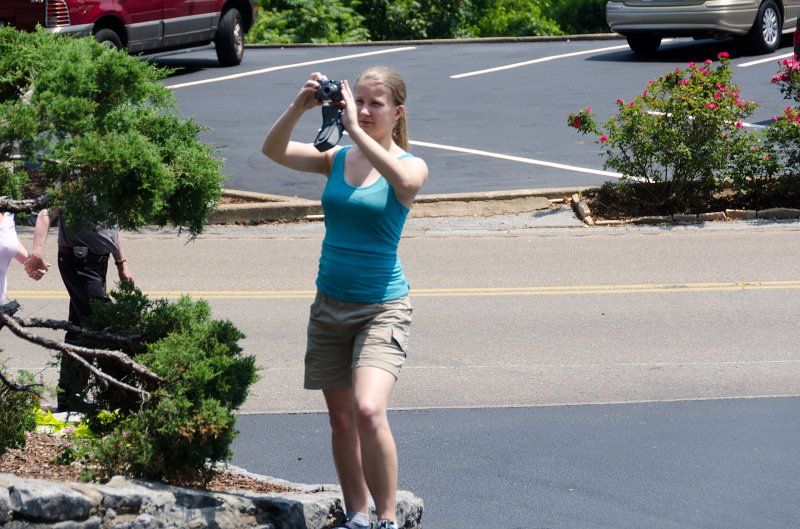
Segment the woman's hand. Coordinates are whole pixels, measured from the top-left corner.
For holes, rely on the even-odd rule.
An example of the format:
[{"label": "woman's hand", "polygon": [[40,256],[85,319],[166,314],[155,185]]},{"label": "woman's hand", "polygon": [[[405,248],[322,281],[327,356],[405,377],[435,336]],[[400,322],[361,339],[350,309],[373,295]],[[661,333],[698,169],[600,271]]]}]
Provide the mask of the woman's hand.
[{"label": "woman's hand", "polygon": [[319,87],[319,80],[327,78],[324,75],[318,72],[313,72],[310,76],[309,80],[305,82],[303,86],[295,98],[293,105],[297,108],[306,111],[317,106],[321,105],[321,101],[316,100],[315,96],[316,92]]},{"label": "woman's hand", "polygon": [[340,119],[348,134],[352,134],[359,126],[358,121],[358,109],[354,97],[347,80],[342,81],[342,88],[341,92],[343,97],[342,101],[338,103],[343,110]]}]

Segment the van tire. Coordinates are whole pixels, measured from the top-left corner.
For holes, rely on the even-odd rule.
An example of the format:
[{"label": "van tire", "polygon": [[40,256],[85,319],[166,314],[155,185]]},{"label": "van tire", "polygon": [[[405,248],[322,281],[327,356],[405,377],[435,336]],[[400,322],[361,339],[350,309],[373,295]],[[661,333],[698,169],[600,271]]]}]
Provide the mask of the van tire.
[{"label": "van tire", "polygon": [[95,40],[101,44],[103,44],[111,48],[119,50],[123,48],[122,42],[118,34],[113,30],[107,28],[103,28],[95,32],[94,35]]},{"label": "van tire", "polygon": [[223,13],[214,40],[216,48],[216,53],[219,61],[222,66],[236,66],[240,64],[242,60],[244,52],[244,29],[240,12],[236,9],[232,8]]},{"label": "van tire", "polygon": [[754,24],[747,36],[748,43],[751,50],[759,54],[771,53],[777,49],[780,43],[782,35],[782,23],[780,10],[774,0],[765,0],[760,6]]}]

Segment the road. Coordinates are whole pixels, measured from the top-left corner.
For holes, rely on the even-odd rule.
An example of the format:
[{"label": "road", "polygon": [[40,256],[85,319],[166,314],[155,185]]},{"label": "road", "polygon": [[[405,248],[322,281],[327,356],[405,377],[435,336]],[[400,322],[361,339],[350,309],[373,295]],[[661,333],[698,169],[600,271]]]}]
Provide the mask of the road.
[{"label": "road", "polygon": [[[401,485],[426,499],[426,527],[440,529],[494,525],[506,527],[795,528],[800,522],[797,494],[800,378],[800,332],[796,323],[800,269],[796,255],[798,224],[731,224],[696,227],[508,230],[500,220],[464,221],[459,231],[439,220],[412,220],[400,249],[414,290],[415,319],[411,354],[392,401],[402,463]],[[139,286],[156,297],[187,293],[208,299],[216,317],[230,319],[245,332],[244,351],[256,356],[262,377],[243,407],[234,463],[256,472],[306,482],[332,481],[321,396],[300,389],[305,322],[321,235],[320,224],[213,228],[191,244],[171,233],[139,233],[126,238],[127,253]],[[11,296],[21,301],[28,316],[64,317],[67,302],[56,272],[37,284],[24,280],[19,265],[10,271]],[[2,332],[0,342],[9,367],[40,370],[50,357]],[[42,372],[52,383],[56,371],[49,367]]]},{"label": "road", "polygon": [[[267,129],[283,111],[311,71],[320,70],[332,78],[354,79],[365,67],[384,63],[397,69],[408,80],[409,92],[408,109],[412,150],[428,162],[431,176],[423,192],[440,193],[596,185],[615,177],[603,170],[599,148],[591,138],[580,136],[565,123],[567,114],[589,105],[602,121],[613,114],[617,97],[630,100],[647,87],[647,82],[691,61],[714,60],[721,51],[731,52],[734,82],[740,85],[742,96],[762,105],[749,121],[755,124],[768,122],[787,105],[770,79],[777,71],[779,58],[791,54],[790,38],[775,54],[755,57],[742,54],[732,40],[698,42],[685,38],[666,43],[654,58],[644,59],[631,53],[624,40],[566,40],[551,42],[469,43],[248,49],[243,64],[236,68],[216,68],[213,49],[157,58],[159,63],[179,69],[164,83],[172,88],[183,112],[210,128],[202,138],[217,147],[224,159],[229,188],[318,199],[324,182],[316,175],[299,175],[268,161],[259,151]],[[295,139],[312,141],[321,122],[321,113],[308,112],[296,129]]]}]

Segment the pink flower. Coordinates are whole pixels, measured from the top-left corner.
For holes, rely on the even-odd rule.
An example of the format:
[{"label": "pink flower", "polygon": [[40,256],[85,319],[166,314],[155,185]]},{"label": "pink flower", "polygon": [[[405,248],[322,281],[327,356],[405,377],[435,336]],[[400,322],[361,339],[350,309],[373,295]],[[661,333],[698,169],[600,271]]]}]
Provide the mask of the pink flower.
[{"label": "pink flower", "polygon": [[779,117],[777,115],[773,115],[772,117],[772,121],[776,122],[777,120],[778,122]]},{"label": "pink flower", "polygon": [[132,434],[128,431],[124,431],[123,433],[122,431],[122,437],[125,438],[130,438]]},{"label": "pink flower", "polygon": [[633,107],[635,103],[632,101],[630,103],[629,101],[629,106],[632,107]]},{"label": "pink flower", "polygon": [[623,103],[623,100],[621,98],[617,98],[616,101],[617,104],[619,104]]},{"label": "pink flower", "polygon": [[712,64],[712,60],[708,59],[705,62],[704,60],[704,64],[708,65]]},{"label": "pink flower", "polygon": [[714,93],[713,97],[716,99],[720,99],[722,97],[720,93]]},{"label": "pink flower", "polygon": [[585,111],[588,112],[586,113],[591,112],[591,110],[592,110],[590,106],[587,106],[585,109]]},{"label": "pink flower", "polygon": [[718,58],[722,59],[723,58],[729,58],[730,56],[728,52],[722,52],[718,54]]},{"label": "pink flower", "polygon": [[648,94],[648,90],[646,89],[645,89],[642,94],[644,96]]},{"label": "pink flower", "polygon": [[648,85],[653,85],[654,83],[654,81],[653,80],[649,80],[648,83]]},{"label": "pink flower", "polygon": [[690,81],[686,80],[679,80],[677,85],[686,86],[690,84]]},{"label": "pink flower", "polygon": [[581,122],[580,118],[579,116],[575,116],[573,123],[573,127],[577,129],[580,128]]},{"label": "pink flower", "polygon": [[608,138],[606,135],[602,135],[600,138],[600,142],[605,142],[609,139]]},{"label": "pink flower", "polygon": [[769,161],[770,160],[770,156],[769,155],[765,155],[764,158],[765,161]]},{"label": "pink flower", "polygon": [[713,103],[706,103],[705,106],[709,108],[713,109],[717,108],[717,104]]},{"label": "pink flower", "polygon": [[688,67],[692,67],[696,66],[696,63],[694,62],[689,62],[688,65]]},{"label": "pink flower", "polygon": [[737,129],[738,128],[742,128],[743,124],[741,123],[743,122],[737,121],[735,125]]},{"label": "pink flower", "polygon": [[738,100],[734,103],[737,105],[743,108],[746,107],[747,104],[743,101],[742,100]]}]

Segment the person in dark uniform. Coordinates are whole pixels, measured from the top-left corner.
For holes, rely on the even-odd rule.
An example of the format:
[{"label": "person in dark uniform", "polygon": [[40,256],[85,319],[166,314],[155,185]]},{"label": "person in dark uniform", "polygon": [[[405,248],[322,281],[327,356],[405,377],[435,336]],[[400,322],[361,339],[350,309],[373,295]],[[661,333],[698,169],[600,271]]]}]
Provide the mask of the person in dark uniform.
[{"label": "person in dark uniform", "polygon": [[[118,230],[111,228],[73,232],[63,222],[58,222],[58,269],[70,298],[68,319],[70,323],[81,327],[91,314],[91,299],[109,300],[106,288],[106,279],[109,260],[113,260],[121,281],[135,281],[128,267]],[[80,411],[84,405],[84,397],[90,372],[69,356],[63,355],[61,359],[57,398],[58,410]],[[49,210],[41,210],[37,216],[30,256],[25,263],[26,271],[31,278],[38,280],[50,265],[44,260],[44,248],[51,223]],[[74,343],[77,337],[74,332],[68,331],[65,337],[66,343]]]}]

